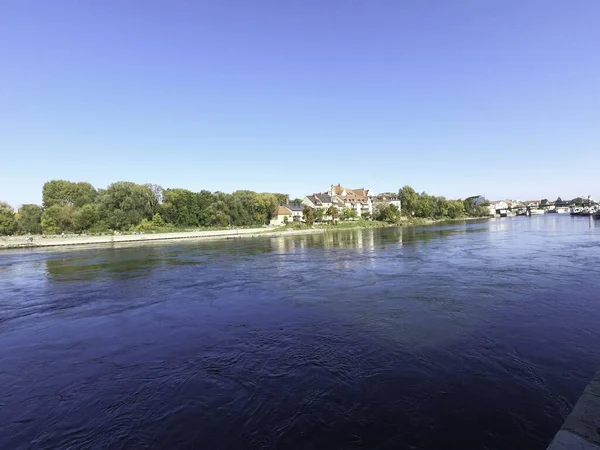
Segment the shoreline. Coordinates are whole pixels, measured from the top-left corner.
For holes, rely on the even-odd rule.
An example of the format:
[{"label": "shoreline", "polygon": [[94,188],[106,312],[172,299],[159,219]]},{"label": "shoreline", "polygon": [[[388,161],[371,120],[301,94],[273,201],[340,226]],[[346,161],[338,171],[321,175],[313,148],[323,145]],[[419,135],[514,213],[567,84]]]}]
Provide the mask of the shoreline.
[{"label": "shoreline", "polygon": [[266,230],[262,228],[204,231],[175,232],[135,235],[113,235],[91,236],[64,236],[57,235],[45,237],[39,236],[30,236],[6,237],[0,238],[0,250],[5,249],[25,249],[59,247],[106,246],[117,244],[133,244],[163,241],[214,240],[225,240],[260,237],[275,237],[302,234],[323,233],[326,229],[288,230]]},{"label": "shoreline", "polygon": [[384,226],[368,227],[358,224],[354,227],[350,226],[336,228],[335,226],[300,229],[276,229],[254,228],[225,230],[173,232],[131,235],[111,235],[89,236],[82,235],[22,236],[0,237],[0,251],[5,250],[59,247],[104,246],[119,244],[133,244],[162,241],[209,240],[224,240],[261,237],[275,237],[324,233],[329,231],[383,228],[424,226],[475,220],[486,218],[462,218],[460,219],[431,220],[418,221],[414,223],[406,221],[400,224],[391,224]]},{"label": "shoreline", "polygon": [[600,371],[598,371],[591,380],[565,420],[563,425],[549,445],[547,450],[566,450],[570,449],[593,450],[600,450],[600,414],[597,413],[600,411]]}]

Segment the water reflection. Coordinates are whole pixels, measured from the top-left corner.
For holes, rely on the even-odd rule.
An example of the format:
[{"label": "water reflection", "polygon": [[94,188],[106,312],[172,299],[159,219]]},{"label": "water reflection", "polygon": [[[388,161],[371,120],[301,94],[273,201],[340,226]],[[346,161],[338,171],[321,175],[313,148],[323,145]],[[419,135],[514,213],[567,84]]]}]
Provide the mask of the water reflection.
[{"label": "water reflection", "polygon": [[468,223],[469,227],[459,223],[458,224],[423,227],[409,227],[401,228],[330,230],[320,233],[246,239],[174,243],[166,242],[149,243],[138,246],[124,246],[82,250],[74,249],[54,253],[43,261],[48,278],[54,282],[88,282],[104,278],[125,279],[149,276],[157,270],[166,270],[180,266],[200,266],[219,261],[227,267],[242,261],[249,260],[261,254],[302,255],[313,249],[336,250],[352,250],[366,257],[363,263],[374,257],[377,250],[391,247],[400,249],[403,245],[421,245],[433,240],[461,236],[466,234],[494,230],[499,231],[504,230],[505,226],[500,227],[483,223]]}]

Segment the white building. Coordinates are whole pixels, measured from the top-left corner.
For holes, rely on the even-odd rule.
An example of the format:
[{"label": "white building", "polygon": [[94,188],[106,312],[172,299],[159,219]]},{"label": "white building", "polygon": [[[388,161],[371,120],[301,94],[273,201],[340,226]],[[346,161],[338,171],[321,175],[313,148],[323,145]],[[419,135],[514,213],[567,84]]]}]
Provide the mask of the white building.
[{"label": "white building", "polygon": [[488,205],[489,213],[490,215],[494,215],[499,214],[503,211],[506,212],[509,208],[509,204],[505,201],[495,201],[490,203],[489,207]]}]

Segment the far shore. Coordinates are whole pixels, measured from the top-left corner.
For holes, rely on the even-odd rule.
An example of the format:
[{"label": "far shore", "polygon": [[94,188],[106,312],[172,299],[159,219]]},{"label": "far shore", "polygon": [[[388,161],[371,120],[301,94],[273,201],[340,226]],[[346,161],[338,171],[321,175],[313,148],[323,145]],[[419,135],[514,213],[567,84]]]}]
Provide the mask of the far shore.
[{"label": "far shore", "polygon": [[[338,230],[362,229],[367,227],[357,223],[355,227],[347,226],[336,228],[336,226],[294,229],[284,227],[266,228],[247,228],[220,230],[172,232],[160,233],[133,234],[81,235],[62,235],[4,236],[0,237],[0,249],[15,249],[49,247],[112,245],[117,244],[132,244],[166,240],[171,241],[196,240],[228,240],[241,238],[274,237],[321,233]],[[451,220],[421,220],[417,222],[405,221],[401,224],[390,224],[386,227],[413,226],[431,225],[442,223],[449,223],[466,220],[474,220],[478,218],[464,218]]]},{"label": "far shore", "polygon": [[277,228],[268,229],[262,228],[249,228],[247,229],[230,229],[226,230],[171,232],[163,233],[98,235],[54,235],[44,236],[40,235],[30,236],[22,236],[0,237],[0,249],[38,248],[43,247],[62,247],[66,246],[130,244],[166,240],[172,241],[193,240],[233,239],[270,236],[282,236],[311,233],[323,233],[325,229],[288,230]]}]

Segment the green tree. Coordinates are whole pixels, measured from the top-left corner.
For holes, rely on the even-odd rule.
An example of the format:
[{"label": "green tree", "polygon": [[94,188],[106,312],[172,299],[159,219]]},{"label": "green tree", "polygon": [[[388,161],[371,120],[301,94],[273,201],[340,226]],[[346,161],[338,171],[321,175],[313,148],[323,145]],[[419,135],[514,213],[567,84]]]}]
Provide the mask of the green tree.
[{"label": "green tree", "polygon": [[314,211],[315,221],[318,222],[322,222],[324,217],[324,214],[325,212],[323,208],[316,208]]},{"label": "green tree", "polygon": [[53,205],[45,210],[42,216],[41,221],[42,230],[46,234],[55,234],[75,231],[78,218],[78,209],[72,205],[63,206],[57,205]]},{"label": "green tree", "polygon": [[84,182],[72,182],[64,180],[53,180],[44,184],[42,193],[43,195],[43,204],[45,209],[55,205],[64,206],[83,206],[84,204],[93,203],[96,199],[97,195],[97,191],[90,183]]},{"label": "green tree", "polygon": [[466,215],[470,217],[477,217],[478,215],[478,205],[476,205],[473,198],[468,198],[464,200],[463,201],[463,208]]},{"label": "green tree", "polygon": [[33,204],[24,204],[19,208],[17,222],[18,228],[21,233],[41,234],[42,230],[41,225],[41,219],[43,212],[42,208],[40,206]]},{"label": "green tree", "polygon": [[153,215],[152,220],[152,225],[157,228],[162,228],[166,226],[166,224],[165,222],[159,213],[157,213]]},{"label": "green tree", "polygon": [[106,190],[102,192],[99,204],[99,213],[100,219],[104,219],[111,229],[120,230],[128,229],[136,225],[140,224],[143,218],[151,219],[154,213],[153,206],[156,202],[152,199],[155,195],[148,186],[140,185],[130,182],[117,182],[108,186]]},{"label": "green tree", "polygon": [[215,195],[215,201],[209,205],[206,211],[206,224],[209,226],[214,226],[223,227],[227,226],[231,224],[231,219],[229,215],[229,208],[226,202],[225,203],[226,197],[221,193],[217,192]]},{"label": "green tree", "polygon": [[201,211],[197,193],[184,189],[166,189],[163,194],[162,210],[167,221],[180,226],[189,226],[194,227],[200,225]]},{"label": "green tree", "polygon": [[396,205],[390,204],[381,204],[377,205],[374,213],[374,217],[376,220],[383,221],[390,223],[399,223],[401,220],[401,215],[400,211]]},{"label": "green tree", "polygon": [[435,197],[436,208],[435,215],[438,218],[449,217],[449,213],[450,203],[445,197],[441,196],[439,197]]},{"label": "green tree", "polygon": [[74,222],[74,226],[77,231],[86,231],[94,227],[98,224],[99,220],[98,207],[94,204],[86,204],[77,211],[75,215]]},{"label": "green tree", "polygon": [[11,235],[17,231],[17,223],[14,210],[9,204],[4,202],[0,202],[0,235]]},{"label": "green tree", "polygon": [[488,208],[490,204],[488,201],[484,201],[486,202],[479,203],[475,209],[474,216],[477,217],[485,217],[489,216],[489,208]]},{"label": "green tree", "polygon": [[333,221],[334,220],[337,219],[339,215],[339,212],[336,206],[331,205],[327,210],[327,215],[331,217]]},{"label": "green tree", "polygon": [[311,226],[314,224],[315,218],[314,209],[307,205],[305,205],[303,210],[303,214],[305,222],[307,225]]},{"label": "green tree", "polygon": [[448,204],[448,214],[447,212],[448,217],[452,219],[456,219],[462,217],[464,214],[464,205],[462,201],[460,200],[451,200]]},{"label": "green tree", "polygon": [[543,206],[544,206],[548,204],[549,203],[548,199],[542,199],[540,203],[542,207]]},{"label": "green tree", "polygon": [[400,211],[396,205],[386,204],[381,204],[376,206],[375,211],[373,215],[375,219],[383,222],[394,223],[400,223],[401,219]]},{"label": "green tree", "polygon": [[414,215],[418,208],[419,198],[419,194],[411,187],[406,185],[398,191],[398,195],[402,204],[403,210],[408,217]]},{"label": "green tree", "polygon": [[435,197],[429,195],[424,192],[418,196],[418,201],[413,212],[416,217],[425,218],[434,218],[436,215],[436,201]]},{"label": "green tree", "polygon": [[347,207],[345,207],[342,212],[340,216],[341,221],[342,220],[347,220],[354,219],[358,217],[358,215],[355,209]]}]

